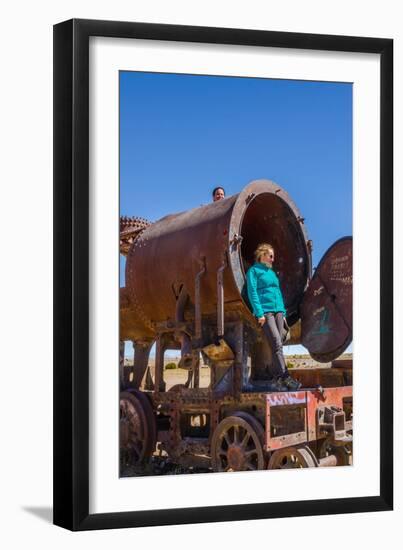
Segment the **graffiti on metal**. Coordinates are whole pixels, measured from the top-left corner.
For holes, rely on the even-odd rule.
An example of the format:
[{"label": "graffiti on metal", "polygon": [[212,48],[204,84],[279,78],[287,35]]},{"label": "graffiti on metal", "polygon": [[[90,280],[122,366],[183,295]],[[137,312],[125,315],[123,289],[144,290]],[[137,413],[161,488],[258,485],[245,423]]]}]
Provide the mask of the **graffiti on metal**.
[{"label": "graffiti on metal", "polygon": [[293,405],[298,404],[302,404],[306,402],[306,396],[305,392],[290,392],[284,393],[278,392],[280,393],[271,393],[267,395],[267,401],[270,406]]}]

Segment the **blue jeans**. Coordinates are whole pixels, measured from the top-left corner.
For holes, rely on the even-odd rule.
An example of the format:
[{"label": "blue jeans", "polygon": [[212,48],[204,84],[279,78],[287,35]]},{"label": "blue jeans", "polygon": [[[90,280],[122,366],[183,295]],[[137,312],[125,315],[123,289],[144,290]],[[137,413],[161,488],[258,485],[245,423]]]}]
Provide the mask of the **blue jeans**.
[{"label": "blue jeans", "polygon": [[272,313],[271,311],[264,314],[266,321],[262,327],[264,333],[270,345],[273,355],[273,359],[274,375],[284,377],[288,375],[288,371],[286,365],[283,353],[282,338],[282,333],[284,324],[283,313],[281,312]]}]

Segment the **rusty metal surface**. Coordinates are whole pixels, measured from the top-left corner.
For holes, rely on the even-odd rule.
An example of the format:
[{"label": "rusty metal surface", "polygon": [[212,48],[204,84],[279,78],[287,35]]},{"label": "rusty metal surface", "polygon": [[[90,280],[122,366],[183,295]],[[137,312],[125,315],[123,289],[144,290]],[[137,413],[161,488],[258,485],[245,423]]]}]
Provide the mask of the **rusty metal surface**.
[{"label": "rusty metal surface", "polygon": [[134,217],[120,216],[120,253],[126,257],[130,248],[130,247],[136,238],[140,235],[143,230],[152,223],[140,217]]},{"label": "rusty metal surface", "polygon": [[120,314],[119,321],[120,341],[127,341],[131,340],[134,341],[140,339],[151,340],[155,338],[155,331],[153,326],[146,319],[142,318],[137,309],[132,306],[130,302],[126,287],[120,287]]},{"label": "rusty metal surface", "polygon": [[[131,299],[150,321],[156,322],[175,318],[176,301],[183,285],[186,289],[191,300],[194,301],[196,276],[200,271],[200,262],[206,257],[206,272],[200,281],[200,301],[202,314],[215,312],[217,300],[216,291],[216,281],[217,271],[222,263],[222,254],[227,245],[228,235],[228,224],[235,196],[198,208],[181,213],[167,216],[148,227],[135,241],[128,254],[126,266],[126,283]],[[237,295],[230,291],[229,271],[224,271],[224,282],[226,289],[226,299],[236,299]],[[189,313],[191,302],[189,302],[185,315]]]},{"label": "rusty metal surface", "polygon": [[206,354],[208,358],[214,361],[232,361],[234,358],[234,354],[232,350],[224,340],[220,338],[218,345],[214,344],[210,344],[203,348],[204,353]]},{"label": "rusty metal surface", "polygon": [[332,368],[343,369],[348,369],[352,370],[353,364],[353,360],[351,359],[336,359],[338,360],[333,360],[331,366]]},{"label": "rusty metal surface", "polygon": [[351,377],[351,369],[348,370],[318,367],[320,368],[312,368],[308,369],[304,368],[295,368],[290,371],[293,377],[301,382],[304,388],[312,388],[317,386],[328,387],[338,387],[348,385],[350,385]]},{"label": "rusty metal surface", "polygon": [[306,347],[313,358],[320,362],[327,362],[339,356],[348,346],[352,340],[352,237],[346,237],[337,241],[330,247],[321,260],[316,270],[302,301],[301,310],[302,344]]},{"label": "rusty metal surface", "polygon": [[334,405],[325,405],[317,409],[317,427],[318,435],[323,435],[326,437],[331,437],[334,442],[343,442],[350,441],[351,438],[346,434],[345,419],[345,414],[342,408]]},{"label": "rusty metal surface", "polygon": [[299,344],[301,341],[301,320],[299,319],[298,321],[291,326],[289,332],[287,336],[286,342],[284,342],[284,345],[290,345]]},{"label": "rusty metal surface", "polygon": [[[324,437],[322,433],[319,433],[317,422],[318,409],[324,406],[334,406],[344,410],[346,399],[352,399],[352,386],[345,386],[347,387],[333,388],[326,388],[323,392],[315,391],[311,391],[307,392],[307,411],[308,433],[308,441],[315,441]],[[352,429],[352,420],[348,417],[345,423],[346,429]]]}]

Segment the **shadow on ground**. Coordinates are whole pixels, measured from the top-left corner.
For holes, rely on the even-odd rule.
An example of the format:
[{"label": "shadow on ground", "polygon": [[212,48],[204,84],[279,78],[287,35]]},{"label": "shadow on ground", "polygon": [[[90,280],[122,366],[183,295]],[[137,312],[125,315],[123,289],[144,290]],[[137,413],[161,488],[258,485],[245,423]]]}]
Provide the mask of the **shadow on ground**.
[{"label": "shadow on ground", "polygon": [[53,508],[51,507],[43,507],[27,506],[22,508],[24,511],[29,513],[35,516],[48,523],[53,523]]}]

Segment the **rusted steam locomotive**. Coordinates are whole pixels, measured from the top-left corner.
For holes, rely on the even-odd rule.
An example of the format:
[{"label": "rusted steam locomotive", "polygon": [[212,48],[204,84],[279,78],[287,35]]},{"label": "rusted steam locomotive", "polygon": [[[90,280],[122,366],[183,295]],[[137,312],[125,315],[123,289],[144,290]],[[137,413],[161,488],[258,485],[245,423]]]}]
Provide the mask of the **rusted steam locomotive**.
[{"label": "rusted steam locomotive", "polygon": [[[309,467],[351,464],[352,457],[352,362],[336,360],[352,341],[352,238],[344,237],[330,247],[312,275],[312,241],[308,240],[303,218],[287,193],[272,181],[258,180],[249,184],[237,195],[178,214],[169,215],[152,224],[137,218],[121,218],[120,249],[126,257],[126,286],[120,289],[121,391],[120,402],[120,454],[127,462],[138,463],[155,453],[157,447],[180,465],[207,465],[215,471],[253,470],[269,468]],[[271,350],[248,306],[245,290],[245,273],[253,261],[253,251],[261,241],[271,242],[276,251],[276,268],[282,287],[290,329],[287,344],[302,343],[317,362],[332,362],[332,368],[300,370],[294,375],[304,384],[298,392],[272,392],[270,384]],[[165,389],[164,352],[171,349],[180,351],[179,367],[188,371],[187,382]],[[126,369],[123,359],[124,341],[133,341],[135,366]],[[199,387],[201,359],[211,367],[209,387]],[[150,349],[156,343],[154,374],[151,378],[148,368]]]}]

